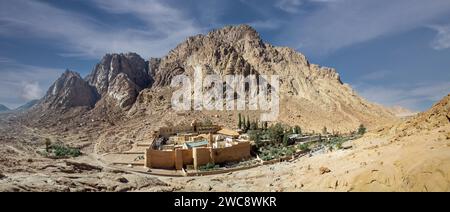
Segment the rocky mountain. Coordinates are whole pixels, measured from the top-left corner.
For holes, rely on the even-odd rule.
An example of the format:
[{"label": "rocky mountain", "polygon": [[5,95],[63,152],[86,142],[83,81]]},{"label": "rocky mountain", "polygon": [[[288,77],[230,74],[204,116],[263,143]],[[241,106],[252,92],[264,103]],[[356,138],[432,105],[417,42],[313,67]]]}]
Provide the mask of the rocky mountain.
[{"label": "rocky mountain", "polygon": [[25,111],[31,109],[31,108],[39,103],[39,100],[32,100],[28,102],[23,105],[20,106],[13,110],[18,111]]},{"label": "rocky mountain", "polygon": [[40,106],[50,110],[55,109],[60,109],[64,110],[69,109],[75,107],[93,107],[98,99],[98,94],[95,89],[86,82],[78,73],[68,70],[66,70],[56,81],[49,89],[44,97],[40,103]]},{"label": "rocky mountain", "polygon": [[149,66],[147,62],[138,55],[134,53],[128,53],[126,54],[108,54],[104,56],[100,63],[97,64],[91,74],[86,77],[86,81],[97,90],[101,97],[106,99],[110,103],[115,104],[122,108],[129,108],[134,103],[136,98],[141,90],[152,85],[153,80],[149,75],[148,70]]},{"label": "rocky mountain", "polygon": [[394,106],[387,108],[387,109],[396,116],[399,117],[407,117],[412,116],[418,113],[413,111],[412,111],[406,108],[399,106]]},{"label": "rocky mountain", "polygon": [[94,68],[90,74],[84,80],[79,73],[68,70],[51,86],[46,95],[39,104],[41,107],[48,109],[61,109],[66,110],[71,108],[80,107],[95,108],[96,104],[100,102],[98,108],[105,108],[103,107],[126,109],[132,105],[141,90],[151,85],[153,81],[148,72],[149,67],[148,63],[138,55],[134,53],[128,53],[126,54],[106,54],[103,58]]},{"label": "rocky mountain", "polygon": [[11,110],[9,108],[1,104],[0,105],[0,112],[5,112]]},{"label": "rocky mountain", "polygon": [[400,124],[396,129],[398,137],[411,136],[409,135],[419,134],[423,132],[434,130],[438,129],[440,133],[441,131],[448,134],[446,139],[450,139],[450,94],[449,94],[437,103],[432,106],[432,108],[424,112],[420,113],[415,117],[405,122]]},{"label": "rocky mountain", "polygon": [[[325,126],[329,129],[348,131],[356,128],[359,124],[363,123],[369,126],[394,119],[393,114],[381,106],[369,102],[359,97],[357,93],[353,91],[349,85],[342,82],[338,73],[333,69],[311,64],[304,55],[286,47],[276,47],[264,42],[252,27],[246,25],[230,26],[215,30],[205,35],[192,36],[169,52],[167,56],[153,61],[152,65],[155,75],[155,81],[152,88],[144,90],[133,107],[132,111],[143,111],[150,107],[154,109],[161,103],[153,104],[156,95],[159,99],[170,100],[170,90],[167,96],[162,95],[173,77],[182,73],[192,77],[193,67],[199,66],[203,67],[204,72],[222,75],[231,74],[254,74],[271,75],[276,74],[280,76],[280,89],[281,101],[279,121],[291,124],[299,124],[310,129],[320,130]],[[214,121],[235,123],[235,119],[227,120],[221,118]],[[167,106],[161,106],[161,110],[165,110],[166,115],[171,113],[163,108]],[[234,115],[223,115],[228,116],[237,117]],[[200,116],[198,113],[193,116]]]},{"label": "rocky mountain", "polygon": [[[252,27],[244,25],[226,27],[212,31],[205,35],[199,35],[191,37],[184,41],[162,58],[152,58],[146,61],[135,53],[119,54],[107,54],[85,79],[72,72],[66,72],[49,90],[41,105],[46,105],[50,108],[86,106],[94,109],[91,116],[119,115],[129,120],[140,118],[160,123],[169,122],[177,122],[188,119],[210,119],[221,124],[230,125],[236,123],[236,111],[200,111],[181,114],[174,111],[170,106],[170,101],[173,89],[169,87],[172,78],[180,73],[193,77],[194,66],[202,66],[205,73],[215,73],[221,75],[233,74],[280,75],[280,115],[278,121],[290,124],[298,124],[312,130],[319,130],[325,127],[332,130],[349,131],[356,129],[359,124],[363,123],[369,126],[389,121],[395,118],[391,112],[381,106],[369,102],[361,98],[352,90],[350,86],[342,82],[338,73],[333,69],[311,64],[304,55],[286,47],[276,47],[264,42]],[[249,115],[256,120],[258,111],[240,111]]]}]

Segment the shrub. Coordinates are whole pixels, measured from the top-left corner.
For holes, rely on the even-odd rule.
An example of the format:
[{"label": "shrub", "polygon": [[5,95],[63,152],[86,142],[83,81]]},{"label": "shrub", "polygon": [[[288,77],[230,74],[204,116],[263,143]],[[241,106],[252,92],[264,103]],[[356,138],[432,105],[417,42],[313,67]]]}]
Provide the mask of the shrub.
[{"label": "shrub", "polygon": [[300,134],[301,136],[301,129],[297,124],[294,128],[294,134]]},{"label": "shrub", "polygon": [[342,143],[340,141],[338,144],[337,142],[336,148],[338,149],[342,149]]},{"label": "shrub", "polygon": [[205,165],[200,167],[200,170],[204,171],[213,170],[219,168],[220,166],[213,163],[209,163]]},{"label": "shrub", "polygon": [[297,147],[302,151],[309,151],[310,149],[309,150],[309,145],[307,144],[301,144]]},{"label": "shrub", "polygon": [[293,148],[288,148],[285,153],[286,156],[292,156],[294,153],[295,152]]},{"label": "shrub", "polygon": [[80,150],[76,148],[69,147],[61,143],[56,143],[58,144],[53,144],[46,146],[46,150],[39,153],[43,156],[46,157],[64,158],[67,157],[77,157],[81,155],[82,154]]},{"label": "shrub", "polygon": [[284,130],[281,124],[279,123],[278,123],[273,126],[269,127],[268,132],[268,137],[276,143],[278,143],[282,142],[284,134]]},{"label": "shrub", "polygon": [[81,153],[79,149],[73,148],[58,144],[59,145],[52,145],[52,149],[55,156],[58,157],[77,157],[81,155]]},{"label": "shrub", "polygon": [[268,144],[262,142],[262,137],[263,139],[264,133],[262,131],[258,130],[250,130],[252,131],[248,131],[248,133],[250,140],[251,140],[255,141],[256,147],[259,148],[266,145]]},{"label": "shrub", "polygon": [[366,129],[364,125],[362,124],[361,124],[358,129],[358,134],[362,135],[366,133]]}]

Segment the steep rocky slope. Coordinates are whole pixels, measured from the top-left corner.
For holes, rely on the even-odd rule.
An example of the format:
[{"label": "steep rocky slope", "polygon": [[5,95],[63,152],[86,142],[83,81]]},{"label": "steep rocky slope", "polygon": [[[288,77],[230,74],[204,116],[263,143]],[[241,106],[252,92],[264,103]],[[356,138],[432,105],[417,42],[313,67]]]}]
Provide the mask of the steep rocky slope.
[{"label": "steep rocky slope", "polygon": [[[246,25],[238,26],[231,26],[212,31],[206,35],[199,35],[189,38],[174,49],[166,56],[152,63],[152,70],[155,74],[155,82],[153,87],[142,92],[132,111],[133,115],[136,111],[145,111],[147,107],[158,108],[158,104],[163,104],[164,100],[170,100],[170,93],[167,88],[173,77],[179,74],[185,74],[192,77],[195,66],[202,66],[204,73],[213,73],[221,75],[234,74],[280,75],[280,87],[281,105],[279,121],[285,122],[289,124],[299,124],[308,129],[320,130],[325,126],[329,129],[347,131],[353,130],[361,123],[371,126],[393,120],[393,114],[382,107],[368,102],[357,95],[349,85],[342,83],[338,73],[333,69],[310,64],[306,57],[290,48],[280,47],[275,47],[262,41],[258,33],[252,28]],[[159,109],[175,116],[165,105]],[[218,114],[228,117],[230,113],[219,111]],[[233,119],[225,121],[235,123],[236,115],[232,114]],[[210,117],[214,113],[206,112]],[[161,101],[155,104],[154,100]],[[256,115],[251,119],[257,119]]]},{"label": "steep rocky slope", "polygon": [[126,109],[132,105],[141,90],[150,86],[152,82],[152,78],[148,74],[148,67],[147,62],[138,55],[134,53],[128,53],[126,54],[108,54],[96,65],[91,74],[86,77],[87,82],[92,86],[96,88],[97,92],[110,104],[115,104],[122,108]]},{"label": "steep rocky slope", "polygon": [[[119,54],[107,54],[84,80],[74,73],[70,73],[60,79],[52,86],[41,104],[50,109],[86,107],[94,109],[82,114],[96,120],[108,118],[112,122],[121,121],[122,125],[141,119],[149,120],[156,125],[162,125],[167,123],[176,124],[181,121],[190,122],[191,119],[209,119],[223,125],[234,126],[238,112],[251,116],[255,121],[261,111],[187,111],[182,113],[173,110],[170,105],[173,88],[169,86],[173,77],[182,73],[193,78],[194,67],[202,67],[203,74],[214,73],[219,75],[240,74],[246,76],[250,74],[263,75],[278,75],[280,79],[280,114],[277,121],[293,125],[297,124],[308,130],[319,130],[325,127],[343,132],[355,130],[361,122],[369,127],[394,120],[394,114],[381,106],[368,102],[357,95],[349,85],[342,83],[338,73],[333,69],[310,64],[306,57],[290,48],[273,46],[263,41],[254,29],[246,25],[224,27],[206,34],[190,37],[162,58],[152,58],[147,62],[135,53]],[[51,110],[47,114],[54,114]]]},{"label": "steep rocky slope", "polygon": [[39,103],[39,100],[32,100],[20,106],[13,110],[18,111],[26,111],[30,109]]},{"label": "steep rocky slope", "polygon": [[447,138],[450,139],[450,134],[449,130],[450,126],[450,94],[434,105],[430,110],[420,113],[413,118],[402,123],[394,128],[397,138],[405,137],[420,134],[428,134],[432,131],[438,130],[440,132],[446,132],[448,133]]},{"label": "steep rocky slope", "polygon": [[396,116],[399,117],[408,117],[413,116],[417,114],[417,112],[415,112],[406,108],[399,106],[388,107],[387,109]]},{"label": "steep rocky slope", "polygon": [[63,109],[61,110],[69,109],[75,107],[93,107],[98,99],[98,95],[94,89],[85,81],[81,77],[78,73],[72,71],[66,70],[61,76],[49,89],[39,105],[47,110],[58,109]]}]

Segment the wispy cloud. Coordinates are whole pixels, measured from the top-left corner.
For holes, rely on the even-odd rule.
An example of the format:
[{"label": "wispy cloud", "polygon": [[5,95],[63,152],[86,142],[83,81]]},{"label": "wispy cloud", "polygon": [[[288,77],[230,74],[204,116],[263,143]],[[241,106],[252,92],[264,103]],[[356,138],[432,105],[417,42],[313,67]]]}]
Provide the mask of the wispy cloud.
[{"label": "wispy cloud", "polygon": [[286,12],[295,14],[301,11],[301,7],[306,3],[330,3],[335,2],[340,0],[276,0],[274,6]]},{"label": "wispy cloud", "polygon": [[110,13],[128,14],[137,18],[145,23],[144,27],[131,26],[117,28],[80,13],[64,10],[39,1],[30,1],[18,0],[13,3],[0,1],[0,35],[29,36],[51,39],[57,41],[67,50],[60,55],[69,56],[77,56],[93,58],[97,58],[108,52],[124,52],[133,51],[147,56],[161,56],[186,37],[197,33],[201,31],[189,17],[183,16],[182,12],[166,5],[161,1],[154,0],[148,1],[120,1],[116,0],[104,1],[97,0],[93,1],[100,8]]},{"label": "wispy cloud", "polygon": [[387,70],[381,70],[379,71],[371,72],[363,75],[359,77],[360,80],[367,81],[379,80],[383,79],[392,74],[392,72]]},{"label": "wispy cloud", "polygon": [[22,85],[21,96],[24,100],[30,101],[31,100],[39,99],[42,97],[43,93],[43,89],[40,87],[39,82],[35,81],[28,82],[22,81]]},{"label": "wispy cloud", "polygon": [[61,69],[44,67],[34,66],[18,63],[11,60],[7,62],[2,62],[0,68],[0,72],[2,76],[0,79],[0,103],[6,105],[11,108],[14,108],[30,100],[41,98],[44,94],[44,90],[50,86],[53,81],[57,79],[61,72]]},{"label": "wispy cloud", "polygon": [[0,58],[0,64],[4,63],[8,63],[13,62],[13,60],[9,58],[1,57]]},{"label": "wispy cloud", "polygon": [[431,106],[429,102],[436,102],[443,98],[446,95],[450,93],[450,82],[428,82],[426,83],[407,84],[387,85],[360,84],[354,87],[358,92],[361,95],[370,101],[372,101],[383,105],[390,106],[401,106],[410,109],[420,111],[426,110]]},{"label": "wispy cloud", "polygon": [[435,25],[431,27],[431,28],[435,30],[437,33],[435,40],[432,43],[432,47],[437,50],[440,50],[450,48],[450,25]]},{"label": "wispy cloud", "polygon": [[295,13],[299,12],[299,9],[302,4],[303,4],[303,0],[278,0],[275,4],[276,7],[286,12],[291,13]]},{"label": "wispy cloud", "polygon": [[331,3],[321,4],[320,8],[310,13],[306,17],[302,15],[294,18],[284,32],[280,35],[280,39],[285,39],[288,45],[303,49],[310,53],[321,54],[334,51],[338,49],[384,36],[405,31],[430,24],[437,18],[450,12],[450,1],[446,0],[422,1],[424,0],[381,0],[377,1],[367,0],[339,0]]},{"label": "wispy cloud", "polygon": [[265,21],[260,20],[247,23],[249,25],[259,30],[272,30],[279,29],[282,25],[283,22],[280,20],[268,19],[270,20],[263,20]]}]

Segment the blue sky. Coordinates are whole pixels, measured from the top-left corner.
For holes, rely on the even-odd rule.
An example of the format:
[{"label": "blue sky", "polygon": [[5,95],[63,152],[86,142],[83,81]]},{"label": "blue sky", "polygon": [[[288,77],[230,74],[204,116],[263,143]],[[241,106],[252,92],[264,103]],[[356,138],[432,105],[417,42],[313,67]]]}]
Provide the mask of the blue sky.
[{"label": "blue sky", "polygon": [[66,68],[74,70],[86,75],[104,54],[115,52],[136,52],[145,58],[162,56],[189,36],[207,32],[212,29],[232,24],[249,24],[259,31],[264,40],[275,45],[288,46],[305,54],[312,63],[336,68],[345,83],[349,83],[359,94],[372,101],[389,106],[398,105],[415,110],[424,110],[450,92],[450,1],[446,0],[277,0],[270,1],[254,0],[129,0],[47,0],[0,0],[0,104],[16,107],[28,101],[43,96],[50,85]]}]

